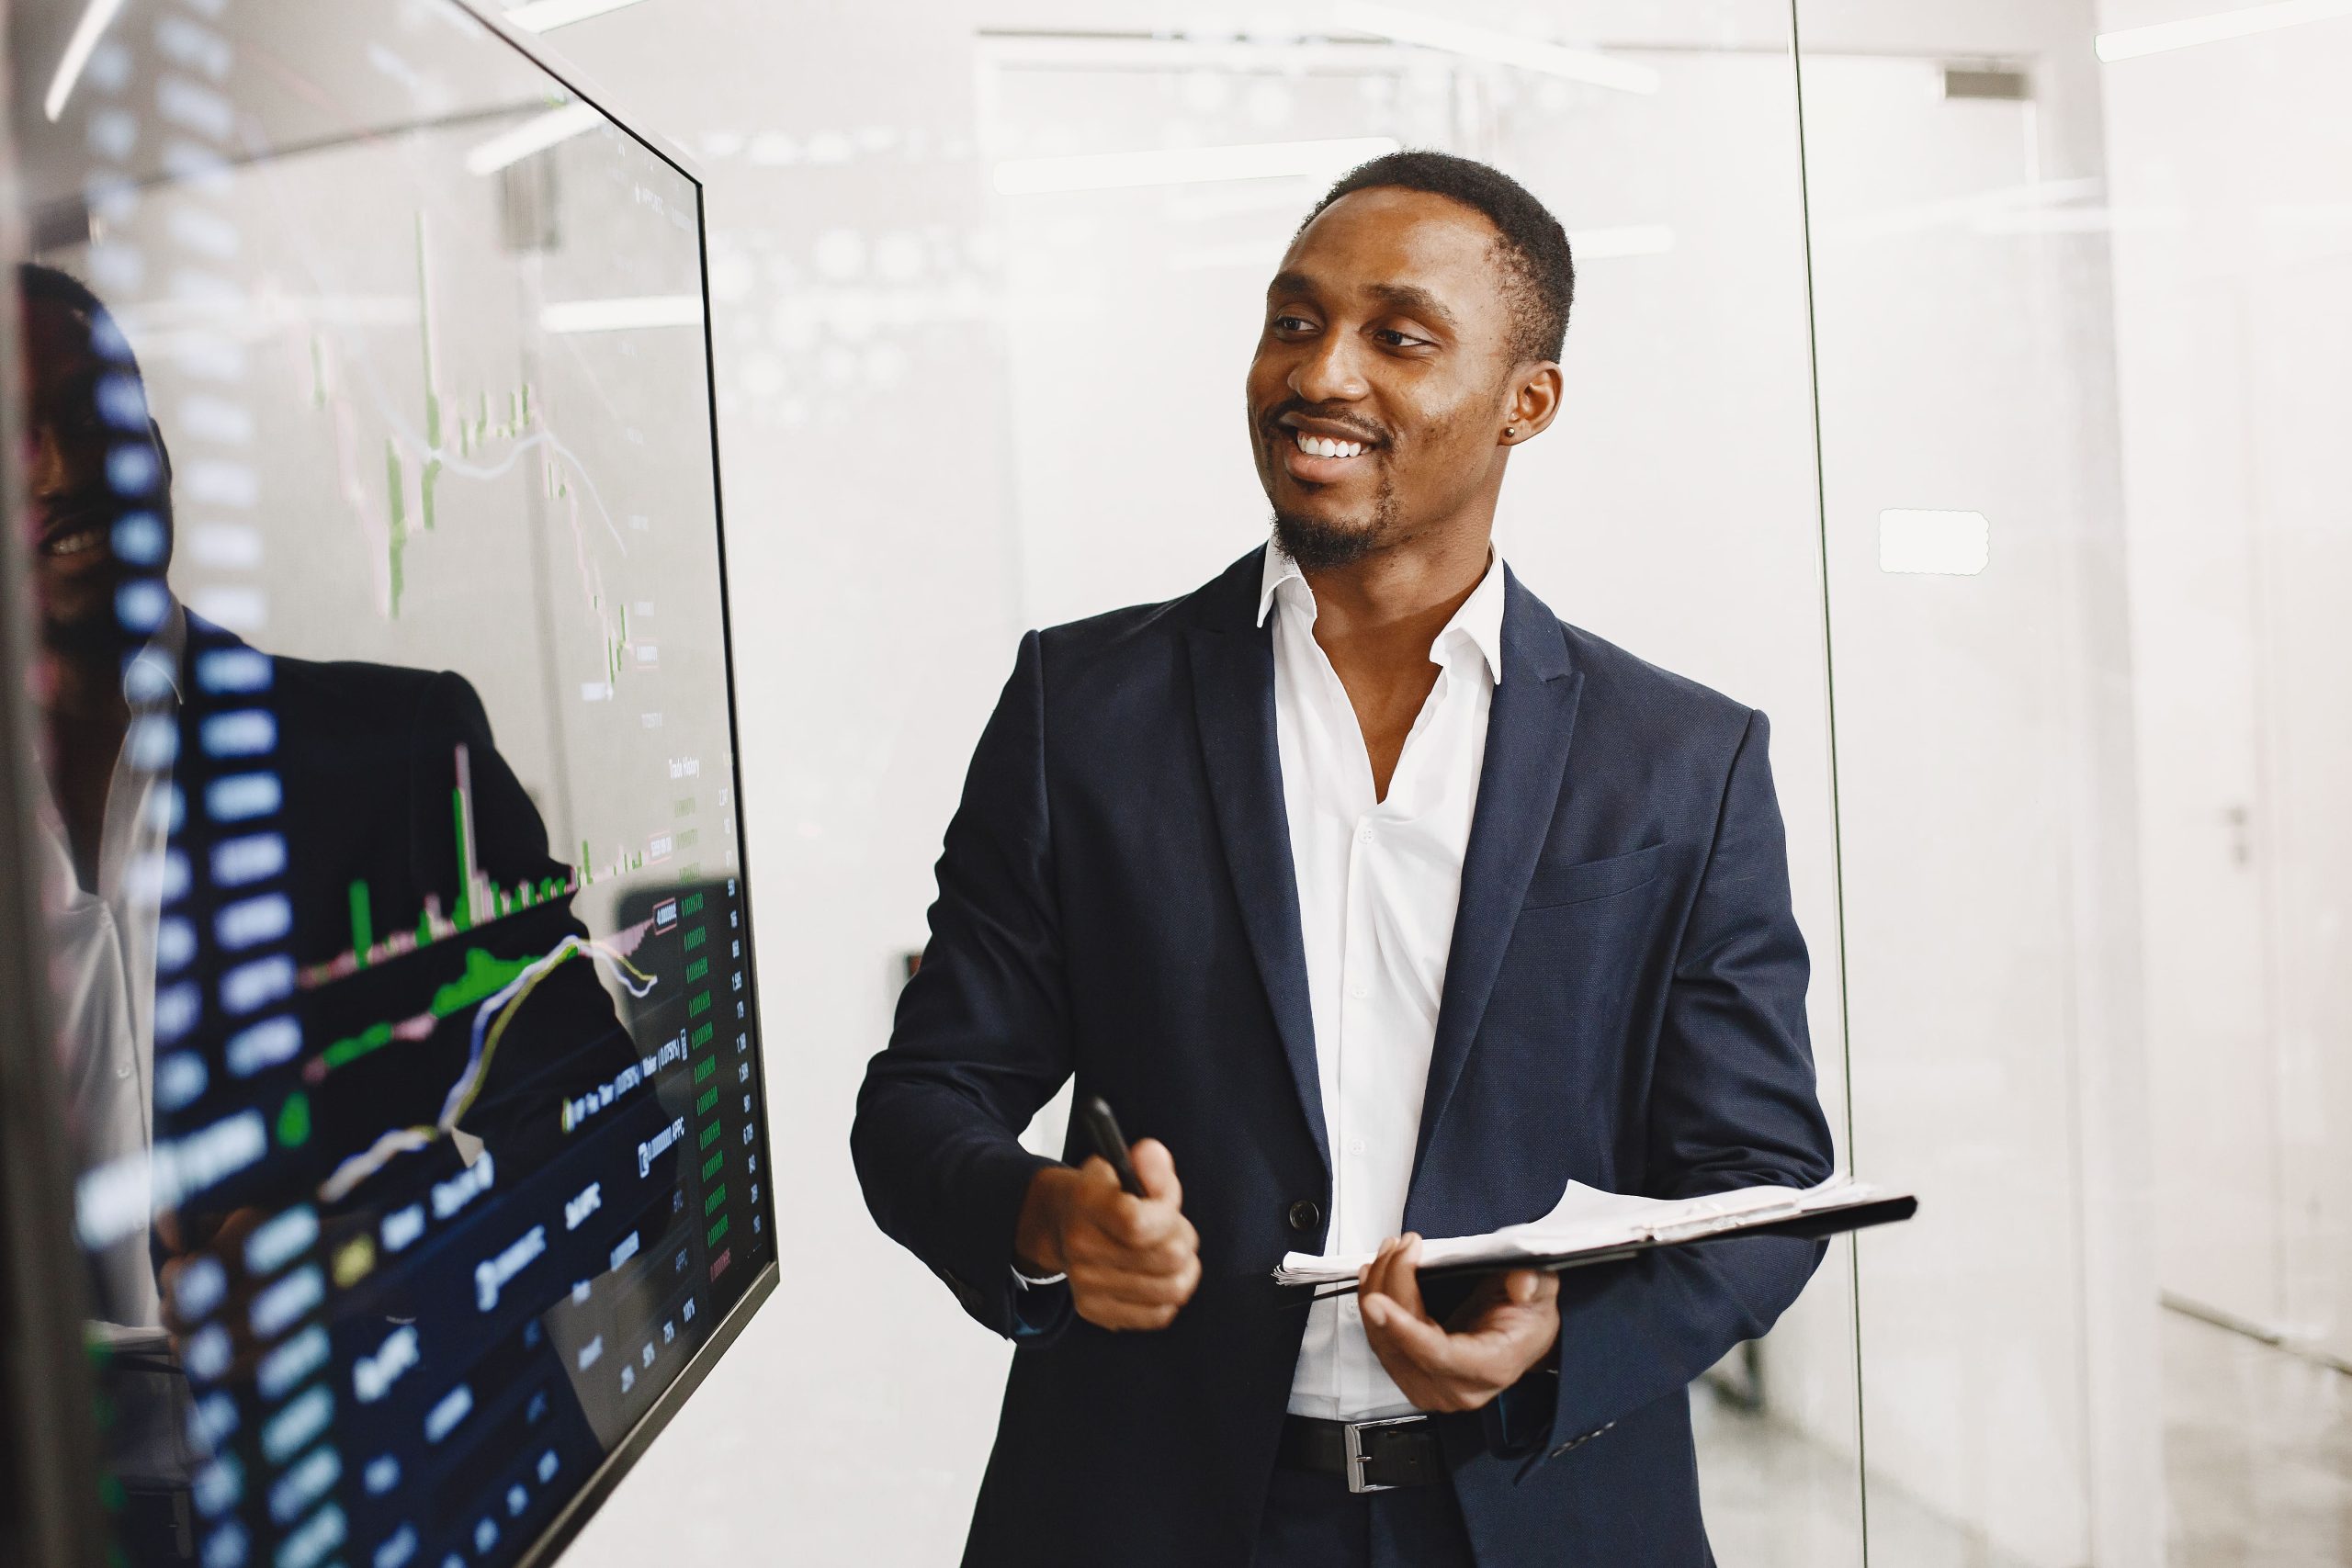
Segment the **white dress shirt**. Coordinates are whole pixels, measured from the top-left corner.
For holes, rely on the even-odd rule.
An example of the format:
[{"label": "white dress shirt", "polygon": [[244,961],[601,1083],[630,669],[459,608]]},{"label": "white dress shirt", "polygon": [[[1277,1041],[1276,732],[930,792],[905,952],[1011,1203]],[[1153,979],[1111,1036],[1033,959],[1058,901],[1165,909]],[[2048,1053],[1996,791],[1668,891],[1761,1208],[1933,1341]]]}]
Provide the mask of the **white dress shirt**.
[{"label": "white dress shirt", "polygon": [[[44,911],[69,1145],[80,1173],[146,1154],[153,1146],[157,1067],[154,1042],[158,972],[184,964],[191,943],[180,922],[159,918],[165,886],[186,874],[172,869],[169,841],[178,807],[173,781],[186,620],[176,604],[156,634],[126,666],[122,687],[130,709],[130,726],[109,779],[93,890],[80,886],[62,815],[43,793],[38,815],[44,859]],[[207,1456],[189,1418],[191,1394],[186,1379],[172,1370],[148,1229],[86,1254],[94,1317],[85,1329],[118,1352],[101,1380],[114,1419],[107,1438],[107,1462],[120,1479],[141,1486],[184,1484]],[[181,1061],[168,1076],[184,1092],[192,1061]]]},{"label": "white dress shirt", "polygon": [[[175,807],[173,781],[186,617],[176,604],[156,634],[126,665],[122,687],[130,710],[129,728],[111,773],[99,841],[95,890],[80,886],[60,811],[42,795],[39,835],[48,858],[44,902],[69,1143],[81,1172],[151,1148],[155,1092],[154,1019],[161,905]],[[96,1315],[106,1324],[156,1327],[162,1321],[145,1230],[93,1258]],[[187,942],[175,941],[169,956],[175,965]]]},{"label": "white dress shirt", "polygon": [[[1504,576],[1499,556],[1430,648],[1440,673],[1409,733],[1385,799],[1376,799],[1367,748],[1347,693],[1313,634],[1317,603],[1301,570],[1274,544],[1268,545],[1259,619],[1272,614],[1278,752],[1298,897],[1318,1077],[1334,1173],[1326,1254],[1369,1251],[1401,1229],[1496,683],[1500,682]],[[1353,1296],[1312,1306],[1289,1401],[1290,1413],[1329,1419],[1374,1419],[1414,1411],[1369,1347]]]}]

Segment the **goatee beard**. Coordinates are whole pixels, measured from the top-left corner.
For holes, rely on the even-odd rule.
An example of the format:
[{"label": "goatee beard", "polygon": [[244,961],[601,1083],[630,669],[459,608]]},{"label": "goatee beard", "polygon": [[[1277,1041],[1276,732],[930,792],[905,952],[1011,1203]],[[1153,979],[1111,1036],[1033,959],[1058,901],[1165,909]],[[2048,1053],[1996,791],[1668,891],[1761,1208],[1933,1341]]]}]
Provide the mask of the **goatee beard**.
[{"label": "goatee beard", "polygon": [[1309,570],[1332,570],[1351,565],[1371,552],[1376,542],[1374,528],[1337,526],[1325,522],[1277,510],[1274,514],[1274,534],[1280,547],[1301,568]]},{"label": "goatee beard", "polygon": [[1395,530],[1394,497],[1385,490],[1377,499],[1374,516],[1366,523],[1337,523],[1275,509],[1273,522],[1276,543],[1305,570],[1329,570],[1351,565],[1390,544]]},{"label": "goatee beard", "polygon": [[63,660],[89,664],[116,663],[141,646],[142,639],[124,630],[109,604],[94,613],[65,620],[43,616],[40,628],[41,645],[46,652]]}]

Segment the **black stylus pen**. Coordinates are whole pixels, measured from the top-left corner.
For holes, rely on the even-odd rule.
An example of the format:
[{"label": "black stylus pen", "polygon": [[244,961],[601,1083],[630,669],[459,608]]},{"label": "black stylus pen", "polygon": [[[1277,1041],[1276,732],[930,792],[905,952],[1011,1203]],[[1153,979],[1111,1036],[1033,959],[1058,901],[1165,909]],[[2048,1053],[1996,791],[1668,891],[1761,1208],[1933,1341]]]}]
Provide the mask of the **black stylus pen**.
[{"label": "black stylus pen", "polygon": [[1140,1199],[1148,1196],[1129,1157],[1127,1143],[1109,1105],[1099,1096],[1088,1096],[1077,1105],[1078,1112],[1095,1151],[1113,1168],[1125,1192]]}]

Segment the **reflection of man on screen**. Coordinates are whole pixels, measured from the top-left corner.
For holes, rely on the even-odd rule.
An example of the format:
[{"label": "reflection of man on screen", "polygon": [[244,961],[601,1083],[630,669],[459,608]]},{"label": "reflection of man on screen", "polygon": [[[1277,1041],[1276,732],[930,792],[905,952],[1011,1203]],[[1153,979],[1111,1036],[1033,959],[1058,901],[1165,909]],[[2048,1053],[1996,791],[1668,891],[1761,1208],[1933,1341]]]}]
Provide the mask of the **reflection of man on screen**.
[{"label": "reflection of man on screen", "polygon": [[[24,266],[23,349],[27,372],[28,492],[24,513],[40,648],[37,680],[43,770],[50,786],[36,849],[49,856],[44,891],[69,1138],[81,1170],[143,1153],[152,1141],[155,885],[169,828],[170,757],[156,749],[163,731],[147,726],[142,747],[126,745],[134,719],[168,719],[185,644],[185,618],[175,614],[143,642],[125,639],[115,605],[134,558],[160,560],[167,512],[125,502],[120,490],[154,490],[147,465],[160,466],[161,446],[119,367],[130,360],[102,307],[70,276]],[[110,1456],[134,1503],[163,1497],[157,1527],[178,1546],[193,1527],[178,1493],[200,1456],[189,1444],[187,1389],[167,1346],[151,1240],[143,1227],[90,1256],[91,1310],[114,1353],[107,1388],[116,1412]],[[109,479],[108,457],[125,452]]]},{"label": "reflection of man on screen", "polygon": [[[493,1156],[512,1182],[560,1145],[560,1099],[635,1054],[584,962],[560,968],[532,997],[478,1090],[452,1111],[447,1091],[469,1069],[470,1009],[294,1088],[285,1082],[356,1014],[414,1004],[416,981],[354,962],[358,923],[395,934],[460,908],[476,889],[459,869],[469,863],[485,886],[552,890],[569,884],[535,807],[499,753],[473,688],[456,673],[270,657],[186,610],[163,584],[174,541],[170,458],[130,348],[102,302],[63,272],[20,266],[28,417],[27,532],[39,628],[49,917],[70,1142],[82,1172],[140,1168],[150,1148],[252,1098],[270,1115],[278,1149],[243,1181],[178,1208],[156,1193],[154,1223],[118,1225],[88,1252],[96,1330],[116,1347],[108,1366],[111,1461],[132,1498],[122,1525],[134,1562],[170,1562],[191,1555],[188,1481],[207,1456],[182,1370],[174,1276],[206,1252],[227,1258],[232,1305],[251,1282],[239,1278],[234,1247],[260,1220],[319,1193],[328,1236],[365,1230],[370,1184],[320,1168],[320,1151],[365,1150],[407,1128],[446,1133],[385,1161],[406,1184]],[[548,897],[500,932],[541,953],[584,932],[561,897]],[[251,1374],[243,1345],[213,1379]]]}]

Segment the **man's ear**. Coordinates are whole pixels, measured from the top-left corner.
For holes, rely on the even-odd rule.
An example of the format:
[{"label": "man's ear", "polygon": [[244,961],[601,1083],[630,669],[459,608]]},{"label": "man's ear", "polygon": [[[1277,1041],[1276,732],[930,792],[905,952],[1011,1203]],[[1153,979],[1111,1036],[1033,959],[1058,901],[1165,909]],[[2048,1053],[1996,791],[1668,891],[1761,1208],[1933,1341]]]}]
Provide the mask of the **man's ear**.
[{"label": "man's ear", "polygon": [[1506,406],[1502,444],[1518,445],[1548,428],[1559,412],[1564,393],[1564,376],[1558,363],[1546,361],[1524,367],[1516,374],[1514,391]]},{"label": "man's ear", "polygon": [[172,462],[167,445],[158,423],[151,417],[149,423],[150,436],[161,460],[162,480],[164,488],[167,492],[173,479]]}]

